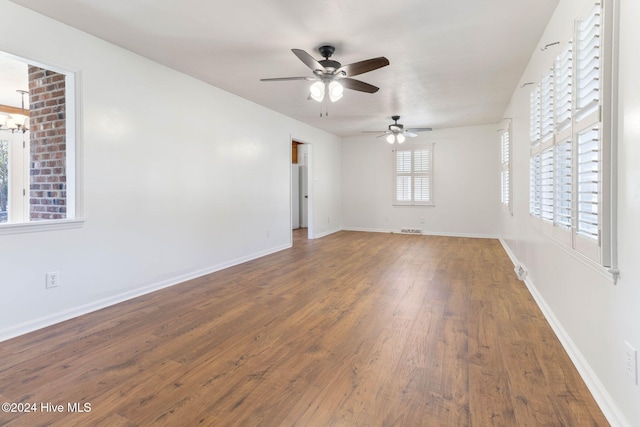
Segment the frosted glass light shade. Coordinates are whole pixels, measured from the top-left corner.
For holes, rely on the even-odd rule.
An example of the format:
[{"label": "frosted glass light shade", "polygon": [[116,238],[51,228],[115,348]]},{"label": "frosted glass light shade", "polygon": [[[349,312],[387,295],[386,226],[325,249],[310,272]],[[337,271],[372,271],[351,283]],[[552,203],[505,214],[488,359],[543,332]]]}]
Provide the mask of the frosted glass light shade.
[{"label": "frosted glass light shade", "polygon": [[322,102],[324,98],[325,92],[325,86],[323,82],[319,81],[314,83],[313,83],[310,88],[310,94],[311,98],[318,102]]},{"label": "frosted glass light shade", "polygon": [[338,82],[336,81],[332,81],[329,85],[329,95],[331,102],[335,102],[340,99],[342,98],[344,89],[342,85]]}]

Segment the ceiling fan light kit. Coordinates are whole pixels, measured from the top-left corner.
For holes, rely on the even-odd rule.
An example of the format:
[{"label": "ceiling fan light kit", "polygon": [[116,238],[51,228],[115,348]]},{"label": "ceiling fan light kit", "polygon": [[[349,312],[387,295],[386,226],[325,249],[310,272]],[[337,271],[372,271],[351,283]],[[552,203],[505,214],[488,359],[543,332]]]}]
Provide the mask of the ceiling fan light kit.
[{"label": "ceiling fan light kit", "polygon": [[344,87],[340,83],[336,81],[332,81],[328,83],[321,81],[317,81],[310,86],[310,97],[314,100],[318,102],[322,102],[325,98],[325,93],[328,92],[330,101],[335,102],[343,97],[343,93]]},{"label": "ceiling fan light kit", "polygon": [[395,134],[392,133],[388,135],[386,139],[388,143],[393,144],[395,143],[393,142],[398,142],[398,144],[402,144],[406,140],[405,136],[401,133]]}]

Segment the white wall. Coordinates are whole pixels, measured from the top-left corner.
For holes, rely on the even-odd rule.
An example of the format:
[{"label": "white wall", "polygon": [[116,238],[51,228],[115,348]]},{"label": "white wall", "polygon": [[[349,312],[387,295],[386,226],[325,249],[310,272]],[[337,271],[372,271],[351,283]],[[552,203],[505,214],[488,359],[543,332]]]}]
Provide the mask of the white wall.
[{"label": "white wall", "polygon": [[[624,340],[630,342],[636,349],[640,349],[640,228],[637,223],[640,216],[640,86],[640,62],[637,47],[640,42],[640,3],[635,0],[617,0],[620,7],[620,66],[618,164],[617,176],[619,184],[618,223],[618,239],[620,278],[615,286],[608,274],[581,261],[534,231],[528,213],[529,148],[528,143],[529,89],[516,88],[504,117],[512,117],[513,136],[514,217],[501,214],[501,233],[515,260],[525,265],[530,270],[527,283],[610,421],[614,425],[640,426],[640,389],[625,373]],[[557,41],[566,42],[574,20],[591,8],[593,3],[588,0],[562,0],[538,46]],[[520,82],[537,81],[550,64],[557,51],[553,48],[543,52],[537,48]]]},{"label": "white wall", "polygon": [[[290,209],[290,151],[292,136],[313,145],[314,196],[318,222],[313,224],[316,235],[327,234],[340,226],[340,139],[242,99],[13,4],[0,0],[0,14],[4,22],[0,29],[0,50],[80,73],[83,133],[79,136],[80,192],[86,224],[78,229],[7,235],[0,235],[0,340],[129,297],[287,247],[291,244]],[[61,287],[45,291],[45,272],[60,271]]]},{"label": "white wall", "polygon": [[417,228],[428,234],[494,237],[498,234],[495,219],[500,209],[499,186],[499,136],[496,125],[485,125],[437,130],[420,134],[410,142],[434,142],[434,187],[435,207],[392,206],[393,182],[393,166],[392,147],[384,139],[369,135],[345,138],[343,144],[342,157],[343,195],[343,229],[387,232],[398,231],[402,228]]}]

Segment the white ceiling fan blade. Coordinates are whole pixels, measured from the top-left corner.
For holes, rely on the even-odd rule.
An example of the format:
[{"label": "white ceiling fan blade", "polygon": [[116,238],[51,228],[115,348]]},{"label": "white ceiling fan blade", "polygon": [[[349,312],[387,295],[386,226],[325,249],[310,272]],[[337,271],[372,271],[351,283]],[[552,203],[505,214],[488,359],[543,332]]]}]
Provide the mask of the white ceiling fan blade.
[{"label": "white ceiling fan blade", "polygon": [[319,78],[315,77],[282,77],[278,78],[268,78],[260,79],[260,81],[282,81],[301,80],[312,81],[319,80]]}]

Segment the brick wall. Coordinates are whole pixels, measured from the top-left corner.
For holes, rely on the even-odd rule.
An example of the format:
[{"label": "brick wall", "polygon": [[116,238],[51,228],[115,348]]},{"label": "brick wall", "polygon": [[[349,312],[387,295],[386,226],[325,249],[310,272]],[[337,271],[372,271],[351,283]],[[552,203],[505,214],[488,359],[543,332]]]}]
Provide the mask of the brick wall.
[{"label": "brick wall", "polygon": [[66,218],[66,134],[65,83],[64,75],[55,72],[30,65],[28,69],[29,77],[29,94],[30,104],[29,108],[30,138],[30,220],[57,219]]}]

